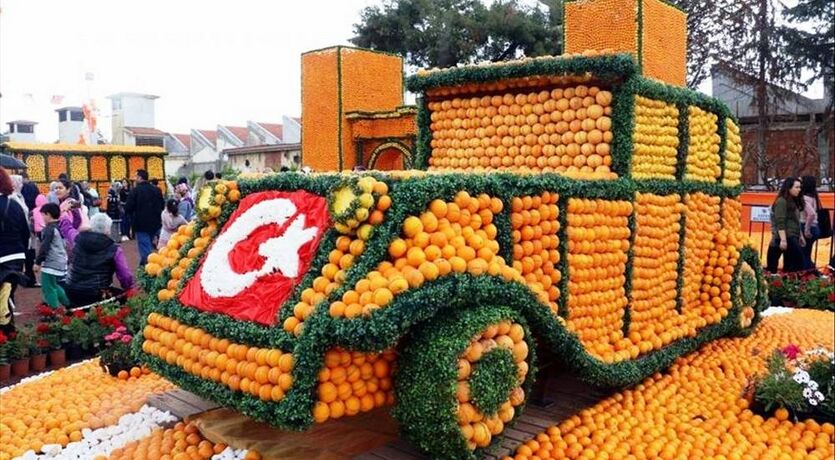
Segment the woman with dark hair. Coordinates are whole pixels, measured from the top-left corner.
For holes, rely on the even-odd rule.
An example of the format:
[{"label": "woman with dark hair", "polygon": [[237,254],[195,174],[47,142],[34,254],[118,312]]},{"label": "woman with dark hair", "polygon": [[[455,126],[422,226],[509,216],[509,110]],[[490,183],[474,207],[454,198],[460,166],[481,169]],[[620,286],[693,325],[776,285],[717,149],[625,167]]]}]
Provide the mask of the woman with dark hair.
[{"label": "woman with dark hair", "polygon": [[79,191],[72,183],[65,179],[60,179],[55,186],[55,194],[58,199],[59,205],[63,214],[68,214],[75,229],[89,226],[89,216],[81,201]]},{"label": "woman with dark hair", "polygon": [[187,224],[187,220],[183,216],[179,215],[179,203],[175,198],[167,200],[165,209],[161,212],[161,221],[162,225],[159,240],[158,238],[157,250],[165,247],[172,235],[175,234],[181,225]]},{"label": "woman with dark hair", "polygon": [[803,247],[804,263],[804,269],[810,270],[815,269],[815,265],[812,259],[812,252],[814,243],[820,236],[820,231],[817,212],[821,205],[817,190],[817,179],[813,176],[803,176],[801,179],[801,196],[804,202],[804,206],[801,215],[801,231],[807,244]]},{"label": "woman with dark hair", "polygon": [[14,192],[14,188],[11,178],[5,169],[0,166],[0,331],[9,332],[14,331],[13,314],[13,298],[16,287],[24,280],[23,270],[30,234],[27,216],[22,207],[12,196]]},{"label": "woman with dark hair", "polygon": [[771,207],[771,222],[772,236],[767,255],[767,270],[772,273],[777,273],[779,258],[783,256],[783,272],[795,272],[803,269],[803,255],[802,248],[806,243],[801,233],[800,218],[800,212],[803,208],[803,202],[800,197],[801,181],[797,178],[789,177],[782,184],[777,197]]}]

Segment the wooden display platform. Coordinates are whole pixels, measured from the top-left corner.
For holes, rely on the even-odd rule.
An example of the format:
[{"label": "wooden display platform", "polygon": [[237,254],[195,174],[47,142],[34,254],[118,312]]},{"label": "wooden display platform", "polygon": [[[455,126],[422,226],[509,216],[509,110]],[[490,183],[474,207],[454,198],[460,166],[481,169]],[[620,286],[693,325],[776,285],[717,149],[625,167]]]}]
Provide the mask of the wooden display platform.
[{"label": "wooden display platform", "polygon": [[[429,458],[421,453],[412,445],[399,437],[397,423],[389,414],[388,408],[377,409],[371,412],[315,425],[305,432],[291,432],[274,429],[266,424],[254,421],[232,410],[223,408],[183,390],[179,389],[150,397],[149,404],[161,410],[166,410],[185,420],[194,421],[204,436],[214,442],[222,442],[241,448],[254,448],[266,458],[309,460],[332,460],[353,458],[361,460],[408,460]],[[609,393],[595,389],[566,373],[560,373],[547,381],[543,389],[544,399],[552,401],[546,408],[529,402],[523,416],[510,428],[505,431],[505,439],[485,458],[493,460],[499,459],[514,452],[517,447],[549,427],[608,396]]]}]

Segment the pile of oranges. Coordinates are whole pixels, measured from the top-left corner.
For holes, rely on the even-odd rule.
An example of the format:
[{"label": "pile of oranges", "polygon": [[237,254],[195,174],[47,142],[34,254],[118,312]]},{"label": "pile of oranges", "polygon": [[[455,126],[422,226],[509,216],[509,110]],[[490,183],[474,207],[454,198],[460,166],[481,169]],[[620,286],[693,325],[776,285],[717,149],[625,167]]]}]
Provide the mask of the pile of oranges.
[{"label": "pile of oranges", "polygon": [[741,249],[747,239],[747,235],[741,232],[742,228],[742,204],[740,200],[734,198],[726,197],[722,199],[722,224],[723,228],[727,229],[731,235],[741,236],[743,240],[735,242],[737,249]]},{"label": "pile of oranges", "polygon": [[[684,281],[682,292],[683,312],[687,314],[693,314],[698,318],[703,297],[701,294],[702,280],[710,253],[713,248],[714,235],[718,233],[720,229],[719,221],[720,215],[720,198],[698,192],[686,196],[685,222],[686,221],[684,269],[683,277]],[[705,324],[697,324],[698,328]]]},{"label": "pile of oranges", "polygon": [[330,349],[325,356],[325,366],[319,371],[317,393],[318,399],[314,406],[313,412],[314,420],[319,423],[372,410],[394,402],[391,373],[396,356],[391,349],[379,354],[372,353],[350,352],[340,349]]},{"label": "pile of oranges", "polygon": [[[499,247],[496,237],[498,231],[492,219],[503,209],[502,200],[484,194],[474,197],[465,191],[459,191],[451,203],[437,199],[431,202],[428,209],[419,216],[409,216],[403,221],[402,238],[393,239],[388,249],[390,260],[381,263],[351,289],[345,292],[341,299],[330,304],[330,314],[334,317],[353,318],[370,315],[375,311],[388,305],[397,294],[451,273],[469,273],[475,275],[501,276],[505,279],[524,282],[522,275],[506,264],[503,258],[497,255]],[[532,287],[539,295],[541,302],[548,303],[548,293],[542,289],[541,284],[535,283]]]},{"label": "pile of oranges", "polygon": [[348,223],[340,225],[346,234],[338,237],[336,241],[336,247],[328,254],[328,263],[322,267],[320,276],[315,278],[311,287],[302,291],[300,301],[294,306],[293,314],[283,321],[283,329],[298,336],[302,333],[305,321],[313,312],[316,306],[344,283],[348,271],[364,252],[366,242],[371,236],[374,227],[382,223],[386,212],[392,204],[387,184],[368,176],[359,180],[357,185],[363,193],[352,198],[359,201],[359,205]]},{"label": "pile of oranges", "polygon": [[65,447],[69,442],[81,440],[83,428],[95,429],[116,424],[122,415],[139,410],[151,393],[167,391],[173,388],[171,384],[154,374],[145,374],[137,369],[126,379],[117,379],[102,371],[97,360],[59,370],[41,379],[18,386],[0,395],[0,459],[8,459],[18,456],[31,449],[38,452],[43,444],[60,444]]},{"label": "pile of oranges", "polygon": [[104,181],[108,180],[107,158],[103,156],[92,156],[89,163],[91,176],[92,180],[99,180]]},{"label": "pile of oranges", "polygon": [[344,185],[333,192],[333,199],[330,204],[329,211],[335,222],[334,227],[341,233],[362,235],[362,240],[367,240],[374,226],[382,223],[384,216],[383,214],[391,205],[387,184],[370,176],[366,176],[357,180],[355,185]]},{"label": "pile of oranges", "polygon": [[428,103],[431,112],[432,152],[429,162],[430,170],[451,170],[480,171],[500,169],[522,171],[563,173],[570,176],[609,179],[618,177],[611,171],[612,111],[612,93],[597,86],[578,85],[535,92],[508,92],[491,96],[454,98]]},{"label": "pile of oranges", "polygon": [[739,128],[733,120],[729,118],[726,121],[726,139],[724,165],[724,169],[723,184],[729,186],[736,186],[740,184],[742,173],[742,142]]},{"label": "pile of oranges", "polygon": [[712,112],[708,112],[696,106],[689,106],[688,121],[689,138],[687,159],[684,179],[700,181],[715,182],[720,176],[720,137],[718,133],[718,116]]},{"label": "pile of oranges", "polygon": [[750,397],[744,390],[752,377],[765,371],[765,362],[774,349],[794,343],[804,350],[822,346],[832,350],[834,322],[832,313],[806,310],[796,310],[790,314],[767,317],[750,337],[742,339],[723,339],[710,343],[699,351],[678,359],[666,373],[653,375],[635,388],[622,391],[546,430],[520,447],[512,458],[516,460],[541,459],[695,459],[704,458],[753,460],[768,459],[831,459],[835,453],[835,427],[831,422],[820,424],[812,420],[790,421],[784,411],[775,412],[775,416],[764,418],[749,409]]},{"label": "pile of oranges", "polygon": [[677,154],[679,143],[678,132],[679,112],[675,104],[635,95],[635,126],[633,134],[632,176],[637,179],[648,179],[657,178],[674,180],[675,176],[677,163]]},{"label": "pile of oranges", "polygon": [[[471,341],[458,360],[458,379],[456,391],[457,403],[457,417],[460,430],[470,450],[487,446],[492,442],[492,437],[503,432],[505,423],[511,422],[516,413],[516,407],[525,401],[525,393],[522,386],[529,369],[526,359],[529,353],[528,344],[524,341],[525,335],[524,329],[520,324],[506,320],[495,324],[491,325]],[[473,371],[484,354],[496,348],[503,348],[511,351],[518,373],[518,383],[511,391],[507,400],[502,403],[495,414],[485,414],[477,408],[472,398],[469,381]]]},{"label": "pile of oranges", "polygon": [[547,292],[552,312],[557,313],[557,302],[560,296],[559,285],[561,273],[557,266],[560,260],[558,231],[560,227],[559,220],[558,193],[545,192],[540,195],[513,197],[511,220],[513,244],[513,268],[522,274],[528,286],[538,285],[537,289]]},{"label": "pile of oranges", "polygon": [[149,315],[148,323],[143,332],[144,341],[142,347],[144,352],[162,359],[171,365],[175,365],[200,378],[217,382],[226,386],[232,390],[250,394],[255,397],[265,401],[281,401],[293,384],[292,372],[294,365],[293,355],[277,349],[261,348],[232,343],[227,339],[219,339],[199,328],[186,326],[173,319],[154,312]]},{"label": "pile of oranges", "polygon": [[[120,155],[115,155],[110,157],[110,173],[111,177],[118,178],[128,177],[127,170],[127,163],[125,157]],[[50,168],[50,173],[52,171]]]},{"label": "pile of oranges", "polygon": [[627,302],[625,290],[625,274],[630,235],[628,218],[634,208],[631,202],[572,198],[568,200],[567,210],[568,266],[570,277],[568,283],[568,325],[592,354],[607,362],[611,362],[629,358],[628,341],[624,339],[621,331],[624,312]]},{"label": "pile of oranges", "polygon": [[[62,173],[67,173],[67,165],[66,156],[53,154],[47,156],[47,163],[48,171],[50,176],[55,177]],[[124,175],[122,176],[112,176],[115,177],[125,177]]]},{"label": "pile of oranges", "polygon": [[35,154],[29,154],[26,158],[27,172],[31,181],[36,182],[41,182],[46,181],[46,177],[44,157],[43,155]]},{"label": "pile of oranges", "polygon": [[683,323],[684,317],[676,313],[676,296],[681,218],[684,208],[679,194],[661,195],[638,193],[636,197],[636,222],[633,249],[634,258],[633,262],[631,320],[628,337],[641,354],[657,349],[681,337],[682,333],[677,327]]},{"label": "pile of oranges", "polygon": [[[142,460],[146,459],[151,460],[165,459],[178,460],[209,459],[225,450],[228,445],[221,443],[213,443],[203,438],[195,424],[179,422],[174,427],[166,429],[156,429],[148,436],[140,440],[129,443],[123,447],[114,450],[109,457],[97,457],[93,460]],[[249,450],[245,456],[246,460],[257,460],[262,457],[255,451]]]},{"label": "pile of oranges", "polygon": [[70,157],[69,162],[69,176],[73,178],[73,180],[88,180],[88,170],[87,159],[84,157],[75,155]]}]

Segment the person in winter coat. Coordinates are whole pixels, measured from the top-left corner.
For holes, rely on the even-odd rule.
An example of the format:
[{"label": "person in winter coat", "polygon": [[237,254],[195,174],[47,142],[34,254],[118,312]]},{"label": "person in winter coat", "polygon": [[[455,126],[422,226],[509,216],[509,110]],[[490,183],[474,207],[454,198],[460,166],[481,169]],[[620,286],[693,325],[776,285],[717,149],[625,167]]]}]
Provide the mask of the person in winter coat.
[{"label": "person in winter coat", "polygon": [[113,222],[113,227],[111,231],[111,238],[118,242],[121,241],[121,229],[123,209],[120,200],[120,192],[122,189],[122,184],[118,181],[113,181],[108,191],[106,202],[106,212]]},{"label": "person in winter coat", "polygon": [[176,233],[180,226],[188,223],[179,213],[177,199],[169,199],[166,203],[166,208],[162,213],[161,217],[162,225],[161,231],[157,247],[159,249],[165,247],[171,236]]},{"label": "person in winter coat", "polygon": [[772,238],[767,251],[767,272],[777,273],[779,258],[783,257],[783,272],[795,272],[803,269],[803,257],[802,248],[806,243],[801,233],[800,212],[803,206],[803,201],[800,197],[801,181],[793,177],[788,177],[782,184],[777,197],[772,205],[771,222]]},{"label": "person in winter coat", "polygon": [[178,201],[178,214],[183,217],[187,221],[191,221],[195,214],[194,207],[194,202],[191,196],[189,187],[186,182],[175,185],[174,192],[175,197]]},{"label": "person in winter coat", "polygon": [[42,299],[50,308],[57,308],[61,305],[69,306],[70,302],[63,288],[59,283],[66,275],[68,258],[63,239],[58,227],[58,223],[60,216],[60,209],[58,205],[51,203],[47,203],[42,206],[39,211],[46,226],[42,229],[42,240],[40,249],[35,259],[35,271],[41,271]]},{"label": "person in winter coat", "polygon": [[131,290],[134,285],[134,280],[125,258],[122,248],[110,238],[111,220],[105,213],[98,213],[90,221],[90,230],[80,232],[74,228],[66,215],[62,215],[59,226],[61,234],[73,249],[73,259],[68,274],[66,292],[72,307],[86,306],[110,297],[119,290],[111,287],[113,275],[115,274],[123,291]]},{"label": "person in winter coat", "polygon": [[36,197],[40,195],[40,192],[36,184],[30,181],[26,172],[22,172],[21,174],[23,182],[21,193],[24,198],[27,207],[31,210],[36,207]]},{"label": "person in winter coat", "polygon": [[161,213],[165,206],[164,199],[160,190],[148,182],[148,172],[141,169],[137,171],[136,178],[137,185],[130,193],[125,209],[126,214],[130,215],[138,245],[140,258],[139,265],[144,266],[147,260],[147,256],[151,253],[154,247],[154,240],[158,237],[161,227]]},{"label": "person in winter coat", "polygon": [[25,278],[22,272],[25,260],[30,234],[27,216],[22,207],[12,196],[14,192],[11,178],[5,169],[0,166],[0,330],[7,333],[14,331],[13,312],[13,299],[16,288]]}]

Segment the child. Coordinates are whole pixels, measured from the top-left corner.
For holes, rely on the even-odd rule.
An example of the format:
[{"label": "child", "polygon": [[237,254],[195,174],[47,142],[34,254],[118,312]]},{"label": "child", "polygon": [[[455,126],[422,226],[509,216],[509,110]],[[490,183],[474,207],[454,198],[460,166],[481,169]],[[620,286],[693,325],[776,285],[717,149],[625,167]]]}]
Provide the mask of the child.
[{"label": "child", "polygon": [[175,199],[169,199],[166,203],[166,209],[163,210],[161,216],[162,226],[157,247],[159,249],[165,247],[172,234],[176,233],[177,229],[182,225],[187,224],[186,219],[182,216],[179,215],[178,206],[178,201]]},{"label": "child", "polygon": [[40,211],[45,226],[42,231],[42,239],[40,249],[35,260],[35,269],[41,271],[42,294],[44,302],[52,308],[58,308],[59,304],[70,305],[69,300],[63,288],[57,282],[66,276],[68,258],[63,239],[58,228],[58,222],[61,211],[58,205],[53,203],[46,203],[41,206]]}]

